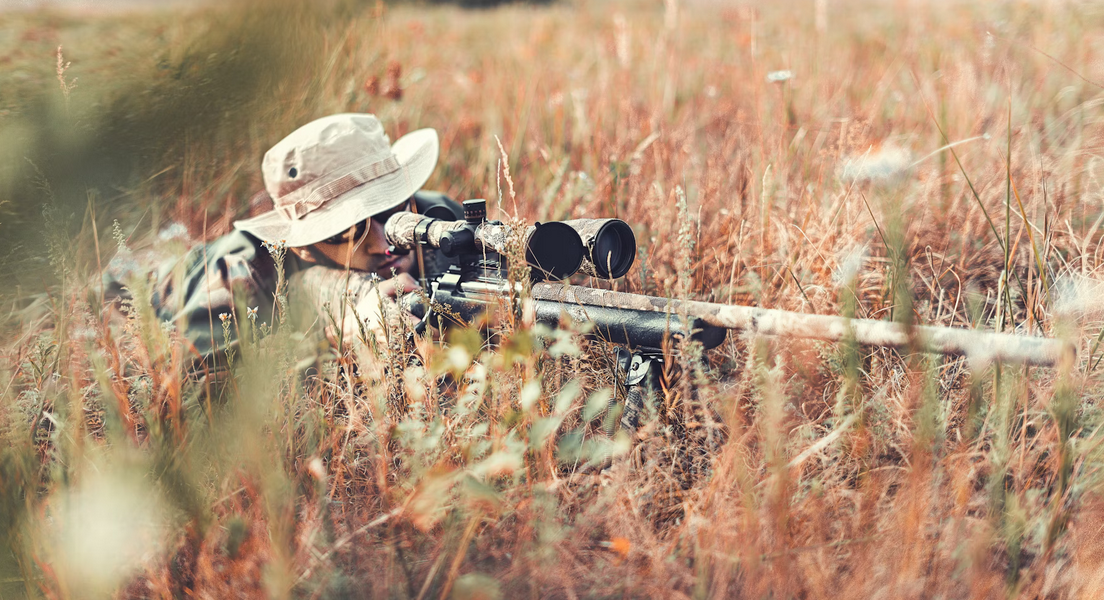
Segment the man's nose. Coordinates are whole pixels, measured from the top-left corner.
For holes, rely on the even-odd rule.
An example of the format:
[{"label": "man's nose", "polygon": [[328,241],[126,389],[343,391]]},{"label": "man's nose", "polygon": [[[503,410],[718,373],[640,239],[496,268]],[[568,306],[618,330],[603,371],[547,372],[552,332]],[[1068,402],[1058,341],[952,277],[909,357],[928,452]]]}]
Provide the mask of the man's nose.
[{"label": "man's nose", "polygon": [[366,252],[370,254],[383,254],[387,252],[389,246],[387,242],[383,225],[372,219],[369,219],[369,229],[364,244]]}]

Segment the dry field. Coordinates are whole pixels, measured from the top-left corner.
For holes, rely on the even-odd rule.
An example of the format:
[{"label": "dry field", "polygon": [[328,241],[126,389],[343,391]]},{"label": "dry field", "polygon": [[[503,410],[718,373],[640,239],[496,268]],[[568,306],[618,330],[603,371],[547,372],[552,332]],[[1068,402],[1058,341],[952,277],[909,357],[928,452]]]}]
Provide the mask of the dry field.
[{"label": "dry field", "polygon": [[[0,598],[183,597],[580,598],[584,597],[895,598],[1096,598],[1104,595],[1104,416],[1100,404],[1104,325],[1104,162],[1104,10],[1092,3],[820,0],[785,3],[694,0],[583,2],[477,11],[378,3],[258,1],[172,13],[10,12],[0,20],[0,466]],[[637,265],[616,288],[640,293],[1066,338],[1079,345],[1077,362],[1054,369],[985,364],[881,349],[733,335],[706,355],[690,344],[670,348],[682,376],[653,398],[637,436],[604,433],[610,348],[562,330],[543,343],[523,321],[502,319],[494,348],[473,331],[422,348],[425,366],[409,366],[404,349],[342,357],[290,325],[236,348],[230,374],[193,374],[180,338],[138,302],[127,321],[109,328],[94,275],[109,260],[184,249],[157,236],[179,222],[193,240],[224,234],[259,186],[263,150],[308,119],[340,111],[375,112],[394,135],[427,125],[440,131],[443,155],[430,185],[460,199],[487,197],[494,216],[528,220],[613,215],[632,223],[641,245]]]}]

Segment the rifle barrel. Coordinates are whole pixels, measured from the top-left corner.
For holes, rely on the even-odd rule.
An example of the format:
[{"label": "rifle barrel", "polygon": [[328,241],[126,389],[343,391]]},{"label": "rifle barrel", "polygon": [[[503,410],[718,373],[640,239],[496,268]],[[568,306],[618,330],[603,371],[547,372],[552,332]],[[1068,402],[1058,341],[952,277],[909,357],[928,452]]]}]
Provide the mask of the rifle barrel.
[{"label": "rifle barrel", "polygon": [[972,360],[1054,366],[1067,359],[1072,361],[1076,354],[1074,344],[1064,340],[946,327],[924,326],[907,326],[893,322],[799,313],[781,310],[695,301],[685,301],[563,284],[540,283],[532,286],[533,298],[568,304],[585,306],[589,305],[680,314],[683,310],[688,317],[697,318],[708,324],[729,329],[749,330],[764,335],[805,338],[836,342],[852,339],[861,344],[906,349],[911,348],[930,353],[967,356]]}]

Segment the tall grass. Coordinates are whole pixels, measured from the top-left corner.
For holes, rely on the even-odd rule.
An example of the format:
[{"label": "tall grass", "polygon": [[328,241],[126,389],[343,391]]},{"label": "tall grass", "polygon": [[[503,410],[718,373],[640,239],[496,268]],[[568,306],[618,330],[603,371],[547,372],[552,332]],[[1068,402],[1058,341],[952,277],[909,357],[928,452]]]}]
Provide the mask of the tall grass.
[{"label": "tall grass", "polygon": [[[36,268],[7,298],[0,386],[0,595],[7,597],[159,596],[342,597],[1095,597],[1101,593],[1101,410],[1097,407],[1100,259],[1099,70],[1095,47],[1103,15],[1080,4],[908,5],[842,0],[807,7],[674,1],[463,10],[341,5],[318,12],[292,2],[265,16],[243,8],[196,12],[188,22],[161,14],[70,21],[65,15],[23,14],[6,21],[1,57],[18,86],[0,86],[5,276]],[[375,112],[394,136],[419,127],[436,127],[444,145],[432,186],[458,198],[487,197],[494,216],[529,220],[618,215],[637,230],[642,261],[617,289],[820,313],[1062,336],[1083,349],[1078,363],[1049,370],[734,334],[714,352],[673,343],[662,388],[648,398],[640,430],[610,434],[611,349],[566,329],[545,332],[509,310],[499,311],[493,347],[472,330],[440,343],[360,343],[342,356],[289,325],[261,337],[242,310],[227,319],[242,337],[231,371],[195,371],[178,335],[137,299],[125,320],[103,314],[91,276],[119,247],[139,256],[167,221],[180,220],[195,237],[223,233],[257,187],[262,152],[301,122],[337,111]],[[56,66],[58,44],[78,85],[63,97]]]}]

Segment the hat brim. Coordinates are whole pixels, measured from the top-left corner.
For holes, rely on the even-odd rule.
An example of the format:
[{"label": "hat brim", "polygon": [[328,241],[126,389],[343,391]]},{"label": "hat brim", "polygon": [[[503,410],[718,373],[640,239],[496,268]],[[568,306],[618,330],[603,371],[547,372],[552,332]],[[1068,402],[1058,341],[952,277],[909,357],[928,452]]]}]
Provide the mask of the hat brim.
[{"label": "hat brim", "polygon": [[276,210],[248,219],[234,222],[234,227],[271,243],[282,242],[289,247],[309,246],[343,232],[358,223],[397,206],[408,199],[426,183],[434,170],[439,156],[439,139],[434,129],[421,129],[405,135],[392,145],[392,151],[401,166],[398,170],[363,184],[329,201],[300,219],[291,222]]}]

